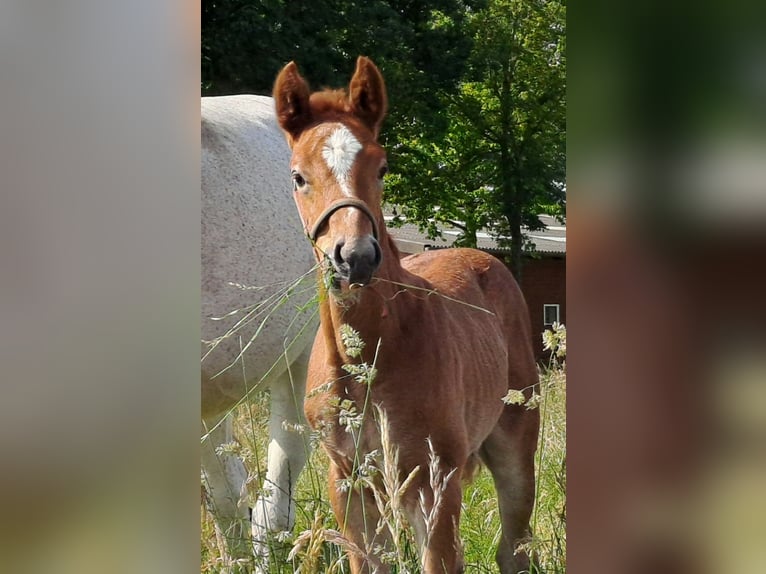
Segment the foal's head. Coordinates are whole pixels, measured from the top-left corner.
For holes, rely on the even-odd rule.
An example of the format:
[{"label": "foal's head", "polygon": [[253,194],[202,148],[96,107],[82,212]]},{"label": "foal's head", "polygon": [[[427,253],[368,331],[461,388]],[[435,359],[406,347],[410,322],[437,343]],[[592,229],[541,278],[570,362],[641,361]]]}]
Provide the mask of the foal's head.
[{"label": "foal's head", "polygon": [[310,94],[308,85],[293,62],[284,67],[276,79],[274,93],[278,120],[293,151],[291,166],[294,197],[306,229],[317,250],[317,257],[326,257],[333,266],[337,287],[343,282],[353,285],[366,285],[380,264],[381,250],[378,240],[379,227],[383,225],[381,210],[382,179],[387,170],[386,153],[376,140],[386,111],[387,101],[383,79],[377,67],[367,58],[359,57],[348,90],[326,91]]}]

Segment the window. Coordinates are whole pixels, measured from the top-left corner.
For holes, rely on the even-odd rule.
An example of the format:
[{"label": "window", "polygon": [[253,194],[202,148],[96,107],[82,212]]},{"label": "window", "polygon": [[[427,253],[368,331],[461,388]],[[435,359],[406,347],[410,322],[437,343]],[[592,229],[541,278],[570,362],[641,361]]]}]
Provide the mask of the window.
[{"label": "window", "polygon": [[550,326],[554,323],[560,322],[559,309],[559,304],[544,304],[543,308],[544,316],[543,318],[544,322],[544,326]]}]

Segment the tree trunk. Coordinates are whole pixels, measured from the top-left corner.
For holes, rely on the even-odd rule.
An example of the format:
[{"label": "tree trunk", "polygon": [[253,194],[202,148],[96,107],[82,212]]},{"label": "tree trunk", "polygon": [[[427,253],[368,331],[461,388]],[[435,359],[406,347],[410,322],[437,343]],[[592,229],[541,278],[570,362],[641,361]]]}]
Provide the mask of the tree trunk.
[{"label": "tree trunk", "polygon": [[523,264],[522,258],[523,248],[523,236],[521,232],[521,222],[520,211],[515,210],[516,212],[506,216],[509,222],[511,241],[511,255],[510,268],[516,280],[520,283],[522,278]]},{"label": "tree trunk", "polygon": [[514,172],[518,167],[518,162],[515,161],[513,145],[513,124],[512,115],[513,101],[511,97],[511,86],[514,68],[512,59],[509,59],[503,72],[501,89],[500,108],[500,176],[501,202],[503,211],[508,223],[511,240],[511,252],[510,269],[517,281],[521,282],[522,268],[523,237],[521,232],[522,206],[521,196],[518,181],[514,181]]},{"label": "tree trunk", "polygon": [[475,211],[472,206],[466,206],[465,222],[462,245],[468,247],[477,248],[478,244],[477,231],[478,233],[478,225],[476,220]]}]

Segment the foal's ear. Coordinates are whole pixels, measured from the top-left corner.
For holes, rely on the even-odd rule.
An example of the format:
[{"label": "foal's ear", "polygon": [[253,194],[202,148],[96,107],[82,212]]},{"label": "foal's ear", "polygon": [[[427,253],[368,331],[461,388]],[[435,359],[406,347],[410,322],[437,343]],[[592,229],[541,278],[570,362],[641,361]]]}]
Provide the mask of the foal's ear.
[{"label": "foal's ear", "polygon": [[359,56],[357,60],[356,68],[349,85],[349,100],[353,111],[369,128],[377,139],[384,116],[387,110],[387,99],[384,81],[380,72],[373,62],[367,57]]},{"label": "foal's ear", "polygon": [[282,129],[286,132],[288,144],[292,147],[293,143],[311,120],[311,113],[309,105],[309,87],[306,81],[300,75],[296,64],[291,61],[280,72],[276,78],[273,93],[278,121]]}]

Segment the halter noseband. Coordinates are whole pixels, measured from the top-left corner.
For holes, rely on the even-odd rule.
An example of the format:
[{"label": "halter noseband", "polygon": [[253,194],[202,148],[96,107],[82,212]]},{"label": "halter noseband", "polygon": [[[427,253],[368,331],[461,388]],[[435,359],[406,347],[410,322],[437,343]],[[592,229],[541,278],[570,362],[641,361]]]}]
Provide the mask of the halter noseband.
[{"label": "halter noseband", "polygon": [[373,236],[377,242],[379,239],[379,231],[378,224],[372,212],[365,202],[357,198],[342,198],[331,203],[319,216],[309,232],[309,238],[314,244],[321,229],[331,215],[340,209],[346,207],[351,207],[356,208],[363,212],[369,219],[372,225]]}]

